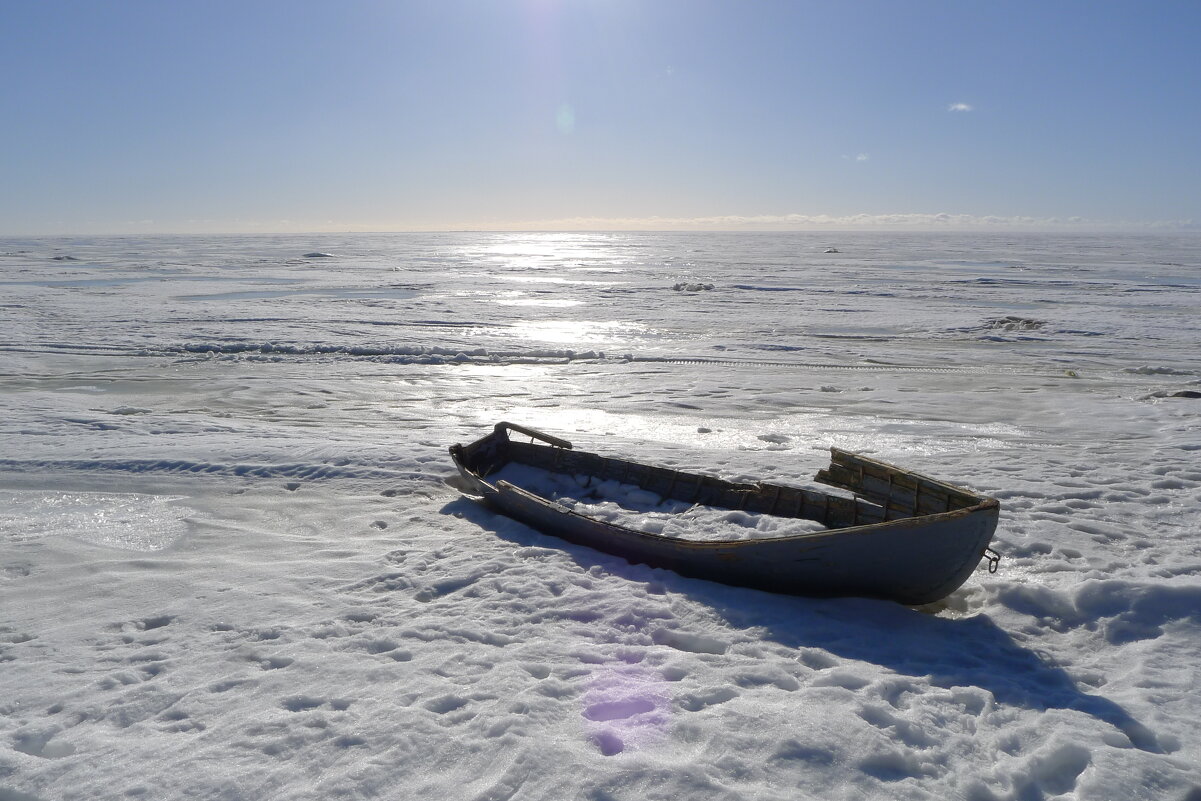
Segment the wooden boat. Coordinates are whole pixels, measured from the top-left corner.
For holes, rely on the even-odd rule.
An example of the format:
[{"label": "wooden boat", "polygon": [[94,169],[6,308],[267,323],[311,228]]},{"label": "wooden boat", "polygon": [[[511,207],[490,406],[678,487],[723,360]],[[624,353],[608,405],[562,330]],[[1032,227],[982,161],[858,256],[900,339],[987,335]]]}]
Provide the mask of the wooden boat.
[{"label": "wooden boat", "polygon": [[[792,595],[876,597],[916,606],[937,601],[960,587],[985,555],[992,573],[1000,557],[989,546],[999,516],[998,500],[834,447],[831,464],[816,475],[817,482],[850,491],[853,497],[770,483],[746,484],[574,450],[569,442],[514,423],[500,422],[492,433],[470,444],[450,446],[450,453],[470,491],[503,513],[551,535],[640,563],[675,571],[681,575]],[[488,478],[512,462],[568,475],[582,475],[634,485],[661,497],[711,507],[815,521],[826,527],[816,532],[767,539],[706,541],[666,537],[586,516],[502,479]],[[531,437],[530,443],[509,438],[510,431]]]}]

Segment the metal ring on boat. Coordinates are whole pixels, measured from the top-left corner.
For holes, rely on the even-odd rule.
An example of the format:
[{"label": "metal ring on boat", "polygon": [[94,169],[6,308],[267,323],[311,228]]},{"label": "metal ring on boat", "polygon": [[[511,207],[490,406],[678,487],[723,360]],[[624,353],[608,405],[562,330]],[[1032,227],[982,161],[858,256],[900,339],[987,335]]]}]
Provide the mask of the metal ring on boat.
[{"label": "metal ring on boat", "polygon": [[988,570],[990,574],[996,573],[1001,558],[1001,554],[990,547],[985,549],[985,557],[988,561]]}]

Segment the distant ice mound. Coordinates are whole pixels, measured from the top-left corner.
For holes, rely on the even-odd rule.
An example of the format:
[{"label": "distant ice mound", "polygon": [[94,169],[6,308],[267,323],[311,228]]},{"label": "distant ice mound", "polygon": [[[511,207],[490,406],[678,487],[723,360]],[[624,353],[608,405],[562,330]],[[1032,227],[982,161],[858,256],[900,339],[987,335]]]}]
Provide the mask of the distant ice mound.
[{"label": "distant ice mound", "polygon": [[332,258],[333,254],[328,253],[324,252],[315,251],[304,254],[303,258]]},{"label": "distant ice mound", "polygon": [[680,282],[672,286],[673,290],[678,291],[692,292],[709,291],[714,290],[714,285],[710,283]]},{"label": "distant ice mound", "polygon": [[1046,321],[1010,315],[1003,317],[988,320],[980,327],[986,330],[1021,331],[1029,331],[1042,329],[1046,325]]},{"label": "distant ice mound", "polygon": [[1153,366],[1145,365],[1135,368],[1126,368],[1124,372],[1141,375],[1177,375],[1181,376],[1194,375],[1196,371],[1187,370],[1164,366]]},{"label": "distant ice mound", "polygon": [[824,249],[823,253],[830,254],[840,253],[839,249],[832,247],[828,247]]},{"label": "distant ice mound", "polygon": [[1157,390],[1143,397],[1142,400],[1153,400],[1167,398],[1201,399],[1201,391],[1188,389],[1174,391],[1168,390]]}]

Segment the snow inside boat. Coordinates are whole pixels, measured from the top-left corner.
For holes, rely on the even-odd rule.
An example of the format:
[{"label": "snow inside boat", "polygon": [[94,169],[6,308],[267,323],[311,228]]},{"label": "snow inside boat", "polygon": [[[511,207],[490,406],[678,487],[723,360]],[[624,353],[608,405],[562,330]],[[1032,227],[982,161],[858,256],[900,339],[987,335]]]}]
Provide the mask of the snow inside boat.
[{"label": "snow inside boat", "polygon": [[[746,484],[574,450],[569,442],[523,426],[501,421],[489,435],[467,445],[452,445],[449,451],[470,491],[498,510],[547,534],[651,566],[669,569],[682,575],[779,593],[808,596],[865,596],[918,605],[939,601],[961,586],[985,556],[991,573],[1000,557],[988,547],[998,522],[999,502],[993,498],[834,447],[830,465],[818,473],[815,481],[847,491],[849,495],[770,483]],[[525,488],[504,477],[514,470],[542,472],[594,496],[601,486],[626,488],[626,499],[616,496],[618,505],[645,512],[648,498],[678,509],[736,510],[743,517],[768,516],[784,530],[779,537],[695,539],[635,528],[623,519],[580,513],[589,505],[556,492],[539,495],[536,481]],[[510,431],[531,437],[530,443],[509,438]]]}]

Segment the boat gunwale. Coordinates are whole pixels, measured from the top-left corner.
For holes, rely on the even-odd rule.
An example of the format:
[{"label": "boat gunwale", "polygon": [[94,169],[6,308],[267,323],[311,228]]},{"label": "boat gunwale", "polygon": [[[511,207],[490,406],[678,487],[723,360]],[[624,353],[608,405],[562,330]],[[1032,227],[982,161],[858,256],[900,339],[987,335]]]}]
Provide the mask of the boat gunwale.
[{"label": "boat gunwale", "polygon": [[[531,435],[531,430],[503,422],[497,424],[494,431],[467,445],[456,445],[449,448],[452,459],[462,472],[502,499],[504,493],[518,493],[561,516],[578,518],[611,530],[655,542],[664,542],[687,549],[710,550],[753,547],[771,544],[795,542],[814,543],[826,538],[850,535],[868,535],[961,519],[999,509],[998,500],[943,481],[834,447],[830,449],[834,460],[840,454],[867,461],[890,472],[924,480],[977,500],[976,504],[936,513],[918,514],[876,522],[773,537],[748,539],[692,540],[643,531],[607,521],[566,508],[550,499],[505,480],[491,482],[467,465],[464,456],[466,449],[485,445],[490,440],[510,442],[505,429],[513,429]],[[719,481],[736,490],[744,486],[758,493],[777,488],[800,490],[804,488],[762,482],[741,485],[715,476],[665,468],[652,464],[623,460],[646,468],[670,470],[685,476]],[[571,449],[578,454],[604,459],[609,458],[587,451],[576,451],[567,441],[541,435],[551,444],[538,447]],[[873,504],[870,499],[847,487],[838,487],[852,493],[857,498]],[[812,519],[761,512],[782,519]],[[502,465],[529,463],[506,458]],[[730,509],[734,507],[712,504],[703,504],[719,509]],[[822,492],[829,497],[841,497]]]},{"label": "boat gunwale", "polygon": [[[471,473],[483,484],[499,495],[508,492],[526,496],[549,510],[567,517],[576,517],[594,524],[652,541],[667,542],[680,547],[699,550],[750,547],[772,544],[804,541],[810,543],[834,536],[877,534],[885,531],[904,529],[935,522],[941,522],[970,517],[988,509],[999,507],[999,502],[994,499],[988,499],[981,504],[940,513],[902,518],[857,526],[830,528],[797,534],[751,539],[695,540],[673,537],[639,530],[580,513],[562,506],[545,497],[502,479],[493,485]],[[781,517],[764,512],[768,516]]]}]

